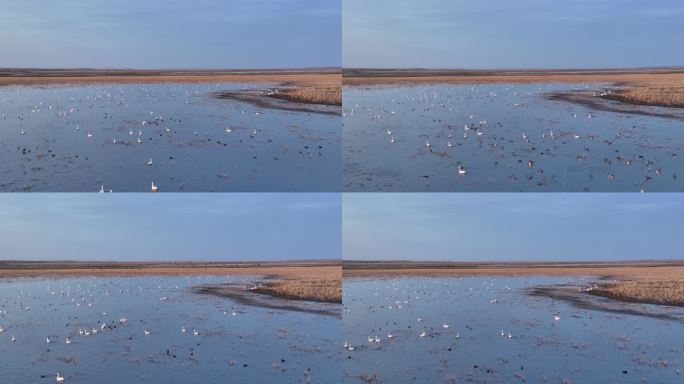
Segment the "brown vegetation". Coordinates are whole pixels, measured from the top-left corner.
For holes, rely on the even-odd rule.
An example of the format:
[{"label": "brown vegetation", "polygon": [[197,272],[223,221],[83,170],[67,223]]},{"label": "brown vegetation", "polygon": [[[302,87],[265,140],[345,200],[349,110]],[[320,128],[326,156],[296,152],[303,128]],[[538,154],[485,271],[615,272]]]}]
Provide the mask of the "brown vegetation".
[{"label": "brown vegetation", "polygon": [[342,295],[341,278],[336,278],[330,277],[326,279],[292,279],[261,282],[258,288],[254,289],[253,292],[270,295],[276,297],[297,300],[317,301],[337,303],[342,303]]},{"label": "brown vegetation", "polygon": [[280,89],[277,94],[272,94],[271,97],[282,99],[290,101],[308,104],[317,104],[342,106],[342,98],[341,83],[337,84],[331,84],[309,85]]},{"label": "brown vegetation", "polygon": [[683,306],[684,304],[684,279],[664,279],[650,280],[644,279],[620,281],[599,285],[599,288],[591,290],[591,294],[602,296],[621,301]]},{"label": "brown vegetation", "polygon": [[628,83],[626,88],[615,90],[605,96],[608,98],[636,105],[647,105],[671,107],[684,108],[684,76],[680,77],[670,77],[662,79],[657,79]]}]

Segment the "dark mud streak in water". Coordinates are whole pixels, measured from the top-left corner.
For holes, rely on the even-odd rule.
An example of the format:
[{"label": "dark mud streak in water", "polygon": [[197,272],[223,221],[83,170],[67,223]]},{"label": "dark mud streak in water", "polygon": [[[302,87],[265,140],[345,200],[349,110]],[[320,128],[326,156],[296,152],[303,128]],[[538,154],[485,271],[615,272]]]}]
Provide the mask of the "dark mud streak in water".
[{"label": "dark mud streak in water", "polygon": [[212,295],[233,300],[242,305],[252,306],[280,310],[294,311],[336,317],[341,317],[341,305],[328,303],[312,302],[275,297],[244,289],[244,285],[227,283],[227,284],[197,286],[192,288],[194,293]]},{"label": "dark mud streak in water", "polygon": [[333,106],[314,104],[307,104],[289,101],[281,98],[270,97],[260,91],[246,90],[240,91],[232,91],[216,92],[212,95],[218,99],[229,100],[234,100],[251,104],[261,108],[283,110],[288,111],[320,114],[337,116],[341,115],[341,108]]},{"label": "dark mud streak in water", "polygon": [[666,107],[646,106],[627,103],[593,95],[595,91],[572,91],[570,92],[553,92],[546,95],[547,99],[555,101],[562,101],[576,104],[596,110],[618,113],[657,117],[684,121],[684,109],[680,108]]},{"label": "dark mud streak in water", "polygon": [[529,288],[526,290],[529,295],[537,297],[544,297],[562,301],[579,308],[624,315],[630,315],[647,317],[670,321],[674,321],[684,323],[684,315],[680,313],[657,312],[645,307],[644,304],[629,303],[602,297],[602,300],[589,293],[579,291],[577,286],[557,285],[539,286]]}]

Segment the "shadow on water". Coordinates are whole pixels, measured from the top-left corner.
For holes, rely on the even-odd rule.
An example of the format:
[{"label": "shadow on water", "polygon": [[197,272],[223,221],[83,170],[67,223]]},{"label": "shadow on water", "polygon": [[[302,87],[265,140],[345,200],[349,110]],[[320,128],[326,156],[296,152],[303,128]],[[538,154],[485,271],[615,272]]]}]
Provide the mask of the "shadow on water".
[{"label": "shadow on water", "polygon": [[526,290],[528,295],[538,297],[544,297],[565,302],[578,308],[599,311],[616,314],[640,316],[670,321],[675,321],[680,323],[684,323],[684,316],[680,313],[672,313],[671,309],[672,307],[664,306],[660,308],[654,305],[624,302],[595,296],[590,293],[580,291],[579,287],[575,286],[561,284],[559,285],[547,285],[531,287]]},{"label": "shadow on water", "polygon": [[251,104],[261,108],[310,113],[339,116],[341,113],[341,107],[315,104],[307,104],[285,100],[281,98],[271,97],[262,91],[250,90],[241,90],[237,91],[224,91],[216,92],[212,95],[218,99],[227,100],[232,100]]}]

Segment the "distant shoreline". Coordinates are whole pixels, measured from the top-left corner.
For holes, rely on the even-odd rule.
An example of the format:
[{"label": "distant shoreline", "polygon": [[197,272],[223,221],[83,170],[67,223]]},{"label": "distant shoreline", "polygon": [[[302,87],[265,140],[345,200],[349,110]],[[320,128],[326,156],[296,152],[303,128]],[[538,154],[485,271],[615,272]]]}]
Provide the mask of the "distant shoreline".
[{"label": "distant shoreline", "polygon": [[[210,293],[229,298],[236,298],[256,305],[287,309],[291,307],[296,309],[299,305],[283,303],[275,300],[315,301],[325,303],[342,303],[341,286],[341,261],[335,260],[285,261],[249,262],[142,262],[82,261],[16,261],[6,260],[0,262],[0,279],[25,278],[41,277],[45,278],[88,277],[178,276],[197,275],[251,275],[258,276],[258,288],[248,292],[221,285],[206,288],[200,293]],[[270,296],[272,300],[256,297],[257,296]],[[318,309],[303,308],[307,311],[318,311]]]},{"label": "distant shoreline", "polygon": [[581,275],[620,276],[631,275],[638,269],[643,269],[647,268],[652,271],[669,270],[679,268],[684,275],[684,260],[652,261],[587,262],[452,262],[446,261],[360,260],[344,260],[342,263],[344,276],[386,276],[409,275],[444,276],[452,275],[459,276],[489,275],[496,276],[535,275]]},{"label": "distant shoreline", "polygon": [[470,262],[372,261],[345,261],[343,263],[343,278],[437,277],[463,277],[486,276],[512,277],[521,276],[572,276],[595,277],[597,281],[593,283],[596,287],[581,293],[573,293],[573,295],[585,295],[600,296],[622,302],[684,306],[684,260],[650,261],[585,262]]},{"label": "distant shoreline", "polygon": [[242,70],[151,70],[119,69],[42,69],[20,68],[0,68],[0,85],[34,85],[83,83],[87,84],[126,83],[188,83],[221,82],[249,83],[262,82],[270,82],[296,84],[314,84],[320,82],[340,81],[341,69],[332,68],[253,70],[248,69]]},{"label": "distant shoreline", "polygon": [[[341,106],[341,69],[257,70],[141,70],[79,69],[0,69],[0,86],[23,85],[27,86],[80,84],[84,85],[101,84],[147,84],[170,83],[275,83],[279,93],[265,96],[265,90],[257,95],[243,92],[237,95],[247,102],[260,103],[262,107],[317,113],[339,114],[339,111],[329,111],[324,109],[306,108],[306,104],[316,104],[332,106]],[[280,99],[282,103],[276,103],[275,98]],[[231,92],[225,92],[226,96],[231,96]]]},{"label": "distant shoreline", "polygon": [[684,76],[684,67],[672,67],[668,68],[605,69],[511,69],[489,70],[447,69],[414,69],[346,68],[342,70],[343,85],[356,85],[430,83],[460,84],[495,83],[525,83],[548,82],[610,82],[621,83],[663,77],[677,77]]},{"label": "distant shoreline", "polygon": [[[516,83],[526,84],[541,83],[582,83],[591,82],[608,84],[615,89],[600,97],[628,105],[651,106],[673,108],[684,108],[684,67],[669,67],[665,68],[605,69],[556,69],[542,70],[538,69],[520,70],[472,70],[450,69],[364,69],[360,68],[344,69],[342,76],[344,86],[412,85],[431,84],[493,84]],[[568,91],[566,101],[571,101],[577,96]]]},{"label": "distant shoreline", "polygon": [[341,262],[336,260],[287,261],[241,262],[124,262],[102,261],[28,261],[4,260],[0,263],[0,278],[7,277],[37,277],[94,276],[133,276],[156,275],[208,275],[212,274],[239,275],[272,275],[281,277],[326,275],[334,272],[339,274]]}]

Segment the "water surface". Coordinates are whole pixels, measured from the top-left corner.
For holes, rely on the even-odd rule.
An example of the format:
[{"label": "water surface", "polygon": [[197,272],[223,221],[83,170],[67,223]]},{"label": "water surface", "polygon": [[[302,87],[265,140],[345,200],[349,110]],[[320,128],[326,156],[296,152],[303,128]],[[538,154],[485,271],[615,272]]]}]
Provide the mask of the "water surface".
[{"label": "water surface", "polygon": [[340,116],[262,108],[249,103],[215,98],[216,92],[268,88],[270,84],[214,84],[161,84],[10,86],[0,87],[0,132],[3,138],[0,145],[0,191],[99,191],[150,191],[152,181],[163,191],[335,191],[340,189],[341,151]]},{"label": "water surface", "polygon": [[[680,191],[684,189],[678,178],[684,175],[684,121],[633,113],[618,113],[547,98],[551,93],[579,90],[600,93],[606,84],[488,84],[484,85],[445,85],[344,87],[343,191]],[[665,113],[668,108],[634,107],[643,112]]]},{"label": "water surface", "polygon": [[[273,310],[238,305],[226,299],[192,293],[191,287],[202,284],[232,282],[248,282],[249,277],[206,276],[202,277],[151,277],[31,279],[0,280],[0,325],[5,329],[0,335],[0,373],[3,383],[53,383],[57,372],[61,373],[67,383],[224,383],[229,377],[231,382],[270,383],[339,383],[339,349],[335,342],[340,329],[340,318],[297,312]],[[88,330],[90,335],[80,335],[79,330]]]},{"label": "water surface", "polygon": [[[681,381],[684,346],[676,335],[684,334],[684,324],[677,321],[665,321],[650,317],[626,315],[581,309],[559,301],[527,294],[527,288],[539,285],[558,284],[583,284],[585,279],[564,277],[511,277],[427,278],[344,279],[344,303],[343,340],[351,344],[354,350],[344,352],[347,356],[343,364],[343,383],[377,382],[452,383],[463,382],[486,383],[668,383]],[[661,309],[684,315],[684,309],[663,306]],[[380,342],[369,342],[368,337],[379,338]]]}]

